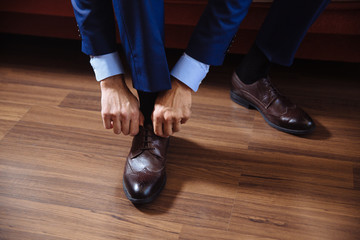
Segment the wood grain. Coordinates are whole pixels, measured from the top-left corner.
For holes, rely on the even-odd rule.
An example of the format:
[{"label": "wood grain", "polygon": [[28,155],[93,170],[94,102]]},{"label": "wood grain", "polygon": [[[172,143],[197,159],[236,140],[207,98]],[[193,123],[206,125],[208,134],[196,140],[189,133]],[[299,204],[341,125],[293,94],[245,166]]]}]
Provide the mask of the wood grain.
[{"label": "wood grain", "polygon": [[8,102],[4,102],[0,101],[0,113],[1,111],[0,120],[0,140],[4,137],[9,130],[15,125],[30,108],[30,106],[29,105],[17,104]]},{"label": "wood grain", "polygon": [[[100,95],[98,83],[94,80],[86,58],[80,52],[77,42],[65,42],[48,39],[48,43],[33,41],[17,47],[18,42],[8,41],[6,51],[0,51],[0,94],[0,240],[45,240],[184,239],[238,239],[261,240],[287,239],[356,240],[360,234],[360,107],[358,74],[359,64],[349,64],[325,62],[296,61],[292,68],[273,67],[272,72],[273,80],[280,90],[302,106],[316,120],[317,128],[313,134],[300,137],[279,132],[268,125],[257,111],[245,109],[230,100],[228,80],[241,57],[236,55],[228,57],[223,67],[214,67],[197,93],[193,95],[192,117],[170,141],[167,159],[167,184],[160,196],[152,204],[136,207],[126,198],[122,185],[122,176],[126,157],[131,145],[131,137],[115,134],[103,128],[100,113]],[[169,66],[173,65],[182,52],[168,50]],[[129,75],[126,82],[131,85]]]},{"label": "wood grain", "polygon": [[239,190],[231,221],[230,230],[266,237],[272,237],[278,239],[356,239],[359,234],[359,227],[360,221],[359,216],[360,212],[359,207],[359,192],[352,189],[337,188],[329,187],[319,187],[313,184],[304,184],[297,182],[285,181],[281,179],[258,178],[246,176],[240,179]]}]

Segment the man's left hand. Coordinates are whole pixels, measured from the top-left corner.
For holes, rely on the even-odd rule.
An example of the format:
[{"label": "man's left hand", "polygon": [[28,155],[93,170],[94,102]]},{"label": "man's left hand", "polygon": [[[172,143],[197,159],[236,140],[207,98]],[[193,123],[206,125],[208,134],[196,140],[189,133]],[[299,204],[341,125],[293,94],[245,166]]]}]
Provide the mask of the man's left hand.
[{"label": "man's left hand", "polygon": [[155,134],[162,137],[168,137],[174,133],[180,131],[181,125],[185,123],[189,119],[191,114],[192,90],[187,86],[178,80],[174,78],[172,80],[172,89],[161,92],[158,96],[155,102],[154,110],[152,116],[153,125]]}]

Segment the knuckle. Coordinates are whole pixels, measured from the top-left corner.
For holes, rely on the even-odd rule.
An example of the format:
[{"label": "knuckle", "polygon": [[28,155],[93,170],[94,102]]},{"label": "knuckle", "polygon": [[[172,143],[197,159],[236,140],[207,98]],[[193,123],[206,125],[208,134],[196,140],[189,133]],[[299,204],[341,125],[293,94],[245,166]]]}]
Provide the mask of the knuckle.
[{"label": "knuckle", "polygon": [[185,117],[185,116],[183,113],[182,115],[178,114],[176,117],[177,122],[178,121]]},{"label": "knuckle", "polygon": [[133,119],[140,117],[139,116],[139,112],[137,111],[133,111],[130,113],[130,117]]},{"label": "knuckle", "polygon": [[153,111],[152,116],[154,119],[157,119],[159,115],[160,114],[156,111]]},{"label": "knuckle", "polygon": [[158,111],[154,111],[154,116],[159,117],[163,115],[164,115],[163,112],[164,111],[156,110]]},{"label": "knuckle", "polygon": [[162,115],[158,114],[155,114],[154,117],[157,123],[158,122],[159,123],[160,121],[161,123],[163,119]]},{"label": "knuckle", "polygon": [[174,119],[176,119],[176,115],[174,113],[170,112],[165,112],[164,115],[164,119],[166,122],[170,122]]},{"label": "knuckle", "polygon": [[103,118],[107,118],[110,117],[110,114],[107,112],[102,111],[101,114]]},{"label": "knuckle", "polygon": [[128,119],[129,115],[127,111],[122,111],[118,113],[120,114],[119,115],[121,119]]},{"label": "knuckle", "polygon": [[115,119],[119,119],[120,117],[120,116],[119,112],[116,112],[109,114],[109,117]]},{"label": "knuckle", "polygon": [[173,118],[172,116],[165,116],[164,119],[164,121],[168,123],[172,122]]}]

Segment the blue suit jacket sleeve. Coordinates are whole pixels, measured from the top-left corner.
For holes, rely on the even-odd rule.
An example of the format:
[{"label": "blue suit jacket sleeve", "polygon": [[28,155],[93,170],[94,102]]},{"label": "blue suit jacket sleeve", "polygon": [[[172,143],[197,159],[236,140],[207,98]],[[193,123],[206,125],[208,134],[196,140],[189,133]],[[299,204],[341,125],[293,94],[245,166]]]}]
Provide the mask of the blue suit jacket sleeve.
[{"label": "blue suit jacket sleeve", "polygon": [[82,39],[82,50],[85,54],[94,56],[101,55],[109,53],[116,51],[116,46],[115,23],[112,2],[111,0],[71,0],[78,25]]}]

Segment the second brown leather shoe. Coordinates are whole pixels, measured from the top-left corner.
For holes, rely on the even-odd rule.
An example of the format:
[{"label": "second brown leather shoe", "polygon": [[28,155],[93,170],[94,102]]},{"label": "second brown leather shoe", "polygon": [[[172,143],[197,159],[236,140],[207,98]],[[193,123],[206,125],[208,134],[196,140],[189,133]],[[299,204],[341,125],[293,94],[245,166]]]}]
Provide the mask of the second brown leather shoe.
[{"label": "second brown leather shoe", "polygon": [[293,134],[305,134],[314,130],[315,124],[308,114],[284,96],[280,94],[276,88],[271,83],[269,78],[264,78],[257,81],[255,83],[246,85],[239,79],[236,73],[233,73],[232,80],[231,99],[235,102],[245,107],[249,108],[253,107],[259,111],[269,125],[281,131]]},{"label": "second brown leather shoe", "polygon": [[127,197],[133,204],[142,204],[151,202],[158,196],[165,185],[166,179],[165,165],[167,148],[169,143],[169,138],[163,138],[154,134],[151,124],[145,127],[140,126],[139,133],[134,137],[131,149],[126,161],[126,164],[124,169],[123,184],[124,190]]}]

